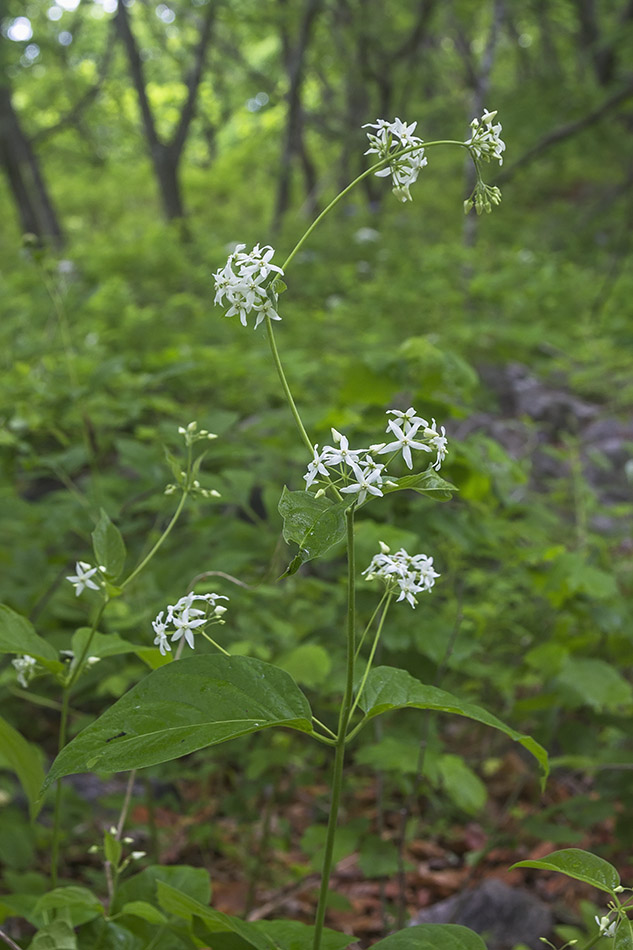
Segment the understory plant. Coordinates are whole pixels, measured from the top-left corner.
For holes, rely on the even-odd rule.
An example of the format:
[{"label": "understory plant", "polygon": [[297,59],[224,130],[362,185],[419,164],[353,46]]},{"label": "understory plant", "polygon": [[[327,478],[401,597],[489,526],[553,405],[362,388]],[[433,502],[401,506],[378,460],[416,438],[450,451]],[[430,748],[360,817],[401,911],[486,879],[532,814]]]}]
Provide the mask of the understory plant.
[{"label": "understory plant", "polygon": [[[355,937],[325,928],[329,890],[346,755],[355,738],[375,719],[395,709],[430,710],[465,717],[498,730],[524,747],[547,776],[547,755],[539,743],[502,722],[493,713],[413,677],[407,670],[376,664],[379,647],[400,610],[423,610],[443,572],[429,550],[392,550],[382,542],[369,563],[356,563],[355,522],[366,506],[377,506],[386,495],[406,490],[443,502],[456,490],[439,472],[450,449],[445,428],[419,406],[390,406],[385,409],[385,426],[369,445],[356,445],[350,436],[333,428],[329,444],[315,444],[303,421],[277,347],[273,324],[282,320],[280,303],[294,258],[322,219],[367,176],[391,177],[394,195],[405,204],[428,161],[426,151],[440,146],[464,148],[474,163],[477,183],[463,210],[489,213],[500,201],[500,191],[483,180],[482,163],[502,160],[505,147],[494,111],[473,120],[469,139],[425,142],[415,135],[416,123],[381,120],[368,125],[369,153],[378,160],[335,197],[310,226],[281,264],[275,264],[272,246],[237,244],[215,276],[215,303],[246,327],[250,321],[266,333],[274,367],[306,454],[306,471],[281,490],[279,505],[284,540],[296,548],[280,581],[279,596],[283,598],[283,579],[336,546],[345,548],[347,607],[339,626],[345,645],[344,687],[336,715],[312,707],[289,673],[263,660],[231,653],[220,634],[231,615],[227,597],[193,583],[174,604],[156,604],[152,647],[99,631],[104,614],[157,555],[191,496],[216,497],[218,492],[201,487],[203,450],[215,436],[191,422],[178,430],[184,444],[184,461],[167,452],[173,478],[165,493],[179,498],[165,531],[131,572],[123,577],[126,552],[123,537],[103,510],[93,533],[93,558],[84,561],[82,552],[66,579],[80,598],[92,598],[92,623],[77,630],[61,652],[10,607],[0,608],[0,650],[12,656],[18,684],[26,691],[43,676],[55,677],[60,686],[58,754],[42,786],[53,796],[50,890],[31,899],[4,898],[4,916],[23,915],[37,930],[28,946],[35,950],[188,948],[213,946],[214,950],[343,950]],[[209,877],[202,869],[150,866],[132,875],[133,864],[143,857],[125,831],[135,772],[232,739],[273,728],[291,729],[330,753],[329,812],[314,925],[283,920],[251,922],[211,909]],[[63,777],[90,771],[131,773],[118,822],[106,831],[102,845],[105,879],[104,900],[85,887],[59,885]],[[68,743],[68,728],[75,685],[103,657],[135,653],[152,671]],[[373,945],[381,950],[481,950],[485,945],[477,934],[459,925],[424,925],[402,929]],[[19,775],[35,821],[41,807],[42,771],[38,752],[7,722],[0,721],[4,760]],[[617,950],[633,947],[626,910],[619,900],[619,881],[610,875],[607,884],[612,903],[598,923],[600,934],[613,936]],[[570,873],[588,861],[584,881],[601,859],[570,851],[551,856],[548,867]],[[357,588],[361,583],[377,589],[374,610],[366,617],[357,608]],[[200,638],[208,640],[215,653],[195,654]],[[0,941],[13,948],[21,946],[1,929]],[[231,597],[231,610],[239,610],[239,597]]]}]

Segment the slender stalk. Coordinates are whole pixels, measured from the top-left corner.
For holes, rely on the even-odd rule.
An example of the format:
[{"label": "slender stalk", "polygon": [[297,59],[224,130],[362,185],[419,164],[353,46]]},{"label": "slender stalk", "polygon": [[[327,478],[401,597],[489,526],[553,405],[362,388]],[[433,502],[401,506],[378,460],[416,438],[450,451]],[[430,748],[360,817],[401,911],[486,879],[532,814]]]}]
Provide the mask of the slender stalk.
[{"label": "slender stalk", "polygon": [[0,930],[0,939],[8,946],[14,950],[22,950],[4,931]]},{"label": "slender stalk", "polygon": [[[58,737],[58,749],[59,753],[65,747],[67,739],[67,730],[71,691],[82,668],[96,630],[99,624],[108,601],[106,599],[101,605],[95,617],[88,637],[81,653],[63,689],[59,730]],[[60,779],[56,784],[53,823],[53,831],[51,851],[51,887],[57,886],[59,857],[62,787]]]},{"label": "slender stalk", "polygon": [[[393,160],[411,152],[419,150],[421,146],[418,145],[402,149],[368,168],[358,176],[335,197],[315,219],[294,247],[282,265],[282,269],[285,273],[288,266],[307,239],[319,224],[340,201],[361,182],[372,174],[390,164]],[[430,142],[425,142],[422,147],[427,148],[439,145],[455,145],[469,149],[465,143],[454,140],[437,140]]]},{"label": "slender stalk", "polygon": [[127,784],[124,798],[117,826],[116,837],[121,840],[131,801],[137,770],[133,769],[130,773]]},{"label": "slender stalk", "polygon": [[297,408],[285,375],[279,355],[273,333],[272,322],[267,315],[266,322],[267,332],[272,355],[285,396],[304,443],[307,447],[311,457],[314,452],[314,447],[306,431]]},{"label": "slender stalk", "polygon": [[314,928],[313,950],[320,950],[322,938],[332,865],[333,851],[341,797],[346,736],[352,707],[355,658],[355,561],[354,538],[354,509],[352,505],[345,513],[347,530],[348,574],[347,623],[347,670],[345,691],[340,711],[338,731],[331,787],[331,799],[319,895]]},{"label": "slender stalk", "polygon": [[350,719],[353,714],[358,704],[365,686],[368,676],[372,666],[375,654],[380,638],[385,620],[391,601],[393,594],[389,592],[379,623],[370,652],[367,662],[367,665],[350,711]]},{"label": "slender stalk", "polygon": [[153,557],[169,535],[176,523],[183,509],[187,496],[187,492],[183,491],[181,498],[174,514],[167,527],[163,533],[147,555],[142,560],[126,579],[119,585],[120,591],[129,585],[144,568]]}]

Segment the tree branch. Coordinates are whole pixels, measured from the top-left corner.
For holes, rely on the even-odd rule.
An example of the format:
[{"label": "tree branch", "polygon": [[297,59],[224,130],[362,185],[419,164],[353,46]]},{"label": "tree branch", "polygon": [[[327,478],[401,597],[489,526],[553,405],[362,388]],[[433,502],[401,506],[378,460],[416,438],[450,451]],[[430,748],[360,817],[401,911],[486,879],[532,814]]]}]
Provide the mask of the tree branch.
[{"label": "tree branch", "polygon": [[600,106],[585,116],[551,131],[526,152],[512,165],[496,177],[499,184],[507,182],[516,174],[517,170],[529,164],[549,148],[571,137],[598,122],[610,111],[633,96],[633,79],[628,84],[603,102]]},{"label": "tree branch", "polygon": [[189,128],[195,114],[195,108],[197,96],[204,68],[206,54],[210,40],[212,27],[215,14],[215,5],[209,2],[203,21],[198,44],[195,51],[194,63],[186,83],[187,87],[187,97],[182,109],[179,121],[169,146],[177,160],[181,153],[184,146]]}]

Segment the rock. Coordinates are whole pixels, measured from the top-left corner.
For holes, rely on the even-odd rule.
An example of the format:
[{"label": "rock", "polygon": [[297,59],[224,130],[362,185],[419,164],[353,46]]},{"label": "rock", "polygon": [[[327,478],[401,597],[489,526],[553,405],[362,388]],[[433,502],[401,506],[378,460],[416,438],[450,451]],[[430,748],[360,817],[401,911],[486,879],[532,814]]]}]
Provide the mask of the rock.
[{"label": "rock", "polygon": [[457,923],[468,927],[481,935],[490,950],[510,950],[518,944],[524,944],[535,950],[542,950],[543,945],[539,938],[550,934],[554,922],[549,906],[523,888],[511,887],[496,878],[488,878],[480,885],[444,900],[422,910],[411,920],[410,925],[425,923]]}]

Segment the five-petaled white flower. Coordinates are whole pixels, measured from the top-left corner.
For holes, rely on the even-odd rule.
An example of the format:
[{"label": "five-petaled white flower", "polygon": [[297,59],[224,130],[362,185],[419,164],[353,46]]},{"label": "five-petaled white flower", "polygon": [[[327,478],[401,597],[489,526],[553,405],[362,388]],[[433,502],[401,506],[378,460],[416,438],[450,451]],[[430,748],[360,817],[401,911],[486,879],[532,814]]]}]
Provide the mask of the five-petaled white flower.
[{"label": "five-petaled white flower", "polygon": [[399,590],[398,602],[406,599],[414,609],[417,603],[416,594],[431,590],[434,585],[436,578],[440,576],[433,568],[433,559],[423,554],[409,555],[403,547],[391,556],[388,546],[381,542],[381,550],[379,554],[375,555],[367,569],[363,573],[369,581],[380,577],[385,583],[388,590]]},{"label": "five-petaled white flower", "polygon": [[506,148],[505,142],[500,137],[502,127],[500,123],[492,124],[498,112],[485,110],[481,119],[474,118],[471,123],[472,135],[465,143],[476,158],[488,161],[494,159],[503,164],[503,152]]},{"label": "five-petaled white flower", "polygon": [[[174,605],[168,605],[166,615],[164,611],[160,611],[152,624],[155,635],[154,645],[158,646],[162,655],[172,650],[168,638],[173,642],[183,639],[193,649],[195,645],[193,632],[204,625],[224,623],[222,617],[228,608],[217,602],[230,598],[214,593],[198,594],[191,592],[181,597]],[[193,605],[197,603],[205,605],[204,609]]]},{"label": "five-petaled white flower", "polygon": [[380,488],[383,482],[381,473],[385,465],[380,465],[371,460],[373,464],[365,466],[365,469],[355,465],[354,474],[356,481],[340,489],[342,493],[357,493],[358,504],[362,504],[368,493],[377,496],[384,495]]},{"label": "five-petaled white flower", "polygon": [[446,456],[448,451],[447,447],[448,441],[444,426],[440,426],[440,432],[437,431],[435,419],[432,419],[431,425],[425,428],[423,435],[435,449],[437,453],[436,461],[431,465],[436,471],[440,470],[442,462]]},{"label": "five-petaled white flower", "polygon": [[274,249],[270,246],[260,247],[258,243],[250,253],[244,253],[245,244],[238,244],[233,253],[229,255],[226,265],[214,274],[215,288],[214,304],[223,304],[225,300],[229,305],[225,316],[238,315],[243,326],[247,326],[247,316],[253,311],[256,315],[255,329],[267,317],[273,320],[281,320],[268,294],[268,285],[264,285],[271,273],[284,274],[282,268],[272,263]]},{"label": "five-petaled white flower", "polygon": [[99,570],[99,567],[92,567],[88,562],[78,561],[76,564],[76,575],[67,576],[66,578],[75,588],[76,596],[79,596],[85,588],[99,590],[100,586],[92,579]]},{"label": "five-petaled white flower", "polygon": [[401,427],[393,420],[388,423],[388,429],[392,434],[396,436],[396,440],[385,445],[377,450],[378,454],[401,451],[404,460],[408,468],[412,469],[413,465],[411,452],[411,448],[428,452],[431,451],[430,447],[421,442],[413,439],[421,425],[421,421],[414,424],[406,423]]},{"label": "five-petaled white flower", "polygon": [[[392,189],[395,196],[404,202],[411,200],[410,187],[417,179],[420,169],[428,163],[424,155],[423,140],[413,134],[418,122],[408,125],[397,117],[391,122],[379,118],[375,123],[366,123],[363,128],[376,129],[375,133],[367,133],[370,146],[365,155],[375,153],[382,160],[389,160],[389,164],[375,173],[379,177],[392,176]],[[394,157],[398,152],[411,147],[408,153]]]}]

